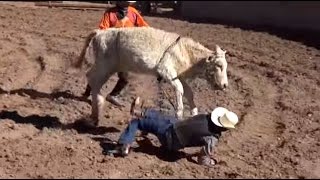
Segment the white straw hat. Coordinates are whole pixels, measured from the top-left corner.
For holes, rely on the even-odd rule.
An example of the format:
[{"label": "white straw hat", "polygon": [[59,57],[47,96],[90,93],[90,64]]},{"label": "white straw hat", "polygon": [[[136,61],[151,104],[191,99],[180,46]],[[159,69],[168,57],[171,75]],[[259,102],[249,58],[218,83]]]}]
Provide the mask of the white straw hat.
[{"label": "white straw hat", "polygon": [[221,127],[230,128],[235,128],[235,126],[238,122],[238,117],[235,113],[230,111],[225,108],[221,107],[218,107],[214,109],[211,114],[211,119],[214,124]]}]

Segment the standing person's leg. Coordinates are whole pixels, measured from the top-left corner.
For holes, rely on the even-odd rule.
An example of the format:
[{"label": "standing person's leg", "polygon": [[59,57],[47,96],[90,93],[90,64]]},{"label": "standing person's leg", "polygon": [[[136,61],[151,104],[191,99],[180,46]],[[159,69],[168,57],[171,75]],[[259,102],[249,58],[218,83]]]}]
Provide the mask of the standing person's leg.
[{"label": "standing person's leg", "polygon": [[123,106],[123,105],[119,100],[117,96],[120,94],[123,89],[127,86],[128,82],[128,73],[126,72],[119,72],[118,75],[119,78],[115,86],[111,92],[106,98],[106,100],[118,106]]},{"label": "standing person's leg", "polygon": [[[119,72],[118,74],[118,78],[119,78],[114,88],[111,92],[107,97],[106,100],[107,100],[116,105],[121,106],[120,102],[118,102],[117,97],[126,86],[128,83],[128,74],[127,72],[123,73],[124,72]],[[85,91],[82,95],[85,97],[89,97],[91,92],[91,88],[88,83]]]}]

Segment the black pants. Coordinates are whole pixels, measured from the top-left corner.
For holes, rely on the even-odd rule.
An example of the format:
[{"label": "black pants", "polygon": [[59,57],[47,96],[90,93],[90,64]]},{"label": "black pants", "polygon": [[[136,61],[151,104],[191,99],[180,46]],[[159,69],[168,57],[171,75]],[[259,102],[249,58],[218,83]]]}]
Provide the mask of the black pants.
[{"label": "black pants", "polygon": [[[118,74],[118,78],[119,78],[115,86],[111,92],[110,94],[111,96],[115,96],[119,95],[124,88],[125,88],[128,83],[128,73],[126,72],[119,72]],[[86,96],[90,96],[91,88],[88,83],[84,94]]]},{"label": "black pants", "polygon": [[127,86],[128,82],[128,73],[126,72],[119,72],[118,74],[118,78],[119,78],[115,86],[111,92],[110,95],[112,96],[116,96],[120,94],[123,89]]}]

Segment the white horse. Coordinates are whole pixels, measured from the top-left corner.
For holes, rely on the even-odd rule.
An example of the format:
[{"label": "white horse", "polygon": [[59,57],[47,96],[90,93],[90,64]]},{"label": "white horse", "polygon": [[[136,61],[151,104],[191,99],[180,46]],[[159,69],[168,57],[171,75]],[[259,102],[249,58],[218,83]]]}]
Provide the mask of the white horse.
[{"label": "white horse", "polygon": [[215,52],[208,49],[199,43],[187,37],[182,37],[175,33],[168,32],[150,27],[140,27],[136,28],[113,28],[106,30],[95,30],[87,37],[86,42],[76,66],[81,67],[84,61],[92,67],[86,74],[88,82],[91,88],[92,96],[92,111],[91,118],[96,126],[103,111],[104,99],[99,91],[105,82],[116,72],[131,72],[149,74],[159,76],[172,84],[176,90],[177,104],[177,110],[176,114],[179,119],[183,117],[183,94],[187,99],[191,108],[191,114],[194,115],[198,114],[198,110],[194,102],[192,89],[186,83],[186,78],[192,78],[197,76],[200,72],[206,72],[207,76],[207,80],[215,79],[215,83],[223,90],[228,86],[227,69],[227,62],[225,56],[226,51],[222,50],[217,44]]}]

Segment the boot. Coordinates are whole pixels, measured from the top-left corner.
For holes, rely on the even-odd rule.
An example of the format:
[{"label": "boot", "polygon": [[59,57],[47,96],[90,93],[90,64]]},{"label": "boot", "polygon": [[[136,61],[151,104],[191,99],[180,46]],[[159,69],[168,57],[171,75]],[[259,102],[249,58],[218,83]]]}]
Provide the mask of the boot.
[{"label": "boot", "polygon": [[117,106],[122,107],[124,106],[122,102],[117,98],[119,97],[113,96],[109,94],[108,96],[107,94],[106,100],[113,104]]},{"label": "boot", "polygon": [[123,157],[128,156],[128,155],[130,151],[130,145],[128,144],[119,144],[114,151],[114,153],[122,156]]},{"label": "boot", "polygon": [[110,156],[119,155],[123,157],[128,156],[128,155],[130,151],[130,145],[128,144],[119,144],[113,149],[111,149],[104,152],[106,154]]},{"label": "boot", "polygon": [[130,112],[131,115],[140,118],[144,116],[144,107],[143,109],[144,102],[141,103],[140,107],[138,106],[140,103],[140,97],[136,97],[138,98],[135,98],[133,102],[131,103]]}]

